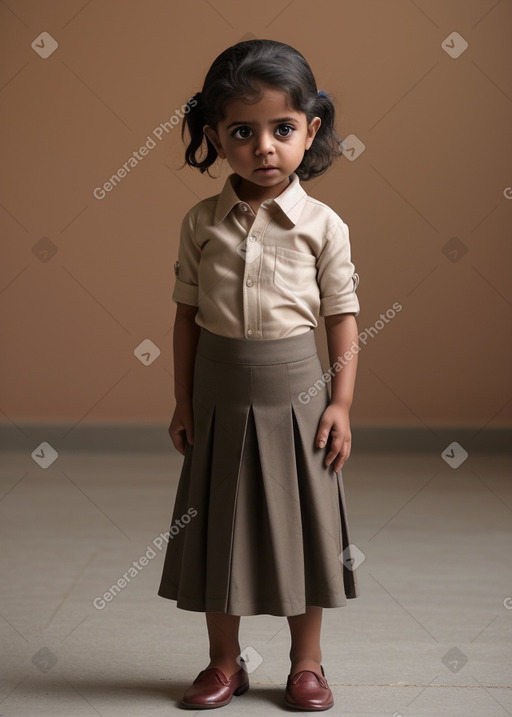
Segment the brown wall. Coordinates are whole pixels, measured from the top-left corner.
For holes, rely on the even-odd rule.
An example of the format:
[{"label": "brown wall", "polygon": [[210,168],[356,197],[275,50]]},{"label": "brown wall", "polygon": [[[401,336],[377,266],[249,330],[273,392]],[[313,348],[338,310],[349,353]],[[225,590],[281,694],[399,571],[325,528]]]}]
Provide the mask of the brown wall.
[{"label": "brown wall", "polygon": [[[511,259],[512,192],[511,153],[512,101],[511,0],[368,0],[328,1],[295,0],[152,2],[10,1],[0,4],[3,56],[0,73],[3,158],[0,218],[4,247],[0,278],[0,320],[3,349],[1,409],[5,422],[42,421],[168,421],[172,408],[172,270],[182,214],[197,201],[220,190],[226,171],[216,181],[180,167],[183,151],[178,129],[172,129],[102,201],[93,196],[94,188],[103,184],[200,86],[209,64],[220,51],[250,34],[284,41],[297,47],[308,58],[319,84],[338,104],[340,137],[355,134],[367,148],[354,162],[342,157],[326,175],[304,185],[310,194],[332,206],[350,226],[354,261],[361,277],[359,329],[370,327],[397,301],[404,307],[362,350],[353,421],[355,425],[510,426],[512,386],[510,375]],[[132,351],[147,337],[158,346],[162,354],[148,367],[135,358]],[[55,38],[59,47],[45,60],[30,46],[43,30]],[[470,45],[456,60],[440,45],[455,29]]]}]

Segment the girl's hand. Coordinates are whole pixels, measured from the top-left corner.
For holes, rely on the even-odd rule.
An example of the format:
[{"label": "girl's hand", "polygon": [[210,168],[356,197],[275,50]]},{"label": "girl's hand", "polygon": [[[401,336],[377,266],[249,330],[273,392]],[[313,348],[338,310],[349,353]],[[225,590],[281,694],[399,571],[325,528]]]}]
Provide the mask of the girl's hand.
[{"label": "girl's hand", "polygon": [[328,466],[333,462],[333,468],[336,472],[340,470],[350,455],[351,445],[351,436],[349,416],[349,411],[344,407],[334,404],[330,404],[323,413],[320,422],[316,438],[316,445],[321,448],[328,446],[328,451],[325,458],[325,465]]},{"label": "girl's hand", "polygon": [[193,445],[193,415],[191,403],[187,402],[177,403],[169,428],[169,434],[175,447],[181,454],[185,454],[187,443]]}]

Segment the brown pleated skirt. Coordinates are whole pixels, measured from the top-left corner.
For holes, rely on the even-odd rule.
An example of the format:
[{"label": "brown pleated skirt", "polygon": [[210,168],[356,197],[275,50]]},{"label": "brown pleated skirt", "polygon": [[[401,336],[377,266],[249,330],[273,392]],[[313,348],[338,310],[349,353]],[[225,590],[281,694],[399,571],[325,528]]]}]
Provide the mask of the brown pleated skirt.
[{"label": "brown pleated skirt", "polygon": [[327,386],[321,379],[323,372],[317,353],[313,330],[298,336],[274,340],[231,339],[201,329],[195,365],[193,405],[194,415],[194,445],[187,447],[175,501],[159,595],[176,601],[179,609],[242,615],[268,614],[286,617],[304,613],[307,606],[339,607],[359,594],[355,572],[347,567],[350,563],[350,542],[342,475],[323,465],[326,449],[315,448],[315,438],[321,416],[329,400]]}]

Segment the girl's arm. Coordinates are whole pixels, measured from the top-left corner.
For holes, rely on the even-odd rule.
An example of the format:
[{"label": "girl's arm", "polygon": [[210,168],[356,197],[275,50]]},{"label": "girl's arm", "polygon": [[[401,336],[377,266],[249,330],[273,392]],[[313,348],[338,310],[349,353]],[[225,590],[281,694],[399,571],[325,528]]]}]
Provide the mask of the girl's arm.
[{"label": "girl's arm", "polygon": [[[323,448],[330,442],[325,460],[327,466],[333,463],[334,471],[339,471],[350,455],[351,445],[351,438],[349,413],[352,402],[357,369],[357,348],[355,352],[353,347],[358,345],[358,333],[356,320],[353,314],[328,315],[325,319],[330,365],[333,369],[333,375],[331,385],[331,402],[322,415],[316,439],[318,447]],[[340,358],[343,360],[342,367],[339,371],[334,370],[336,362],[341,363]],[[345,352],[349,352],[351,356],[348,361],[343,358]]]},{"label": "girl's arm", "polygon": [[175,447],[180,453],[185,454],[186,444],[193,444],[193,427],[192,394],[194,365],[200,329],[195,320],[198,308],[194,306],[178,303],[177,308],[173,334],[174,370],[174,383],[176,406],[169,428],[169,433]]}]

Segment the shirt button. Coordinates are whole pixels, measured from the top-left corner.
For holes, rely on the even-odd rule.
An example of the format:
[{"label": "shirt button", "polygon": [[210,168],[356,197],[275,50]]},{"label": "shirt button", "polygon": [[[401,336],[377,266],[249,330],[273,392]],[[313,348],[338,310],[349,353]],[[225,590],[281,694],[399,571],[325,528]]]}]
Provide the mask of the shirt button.
[{"label": "shirt button", "polygon": [[252,280],[248,279],[247,278],[246,285],[246,286],[251,287],[253,284]]},{"label": "shirt button", "polygon": [[249,237],[249,241],[254,242],[256,239],[257,238],[253,235],[250,235]]},{"label": "shirt button", "polygon": [[247,212],[248,210],[248,206],[245,204],[241,204],[240,207],[243,212]]},{"label": "shirt button", "polygon": [[253,332],[252,329],[249,329],[247,332],[248,335],[251,336]]}]

